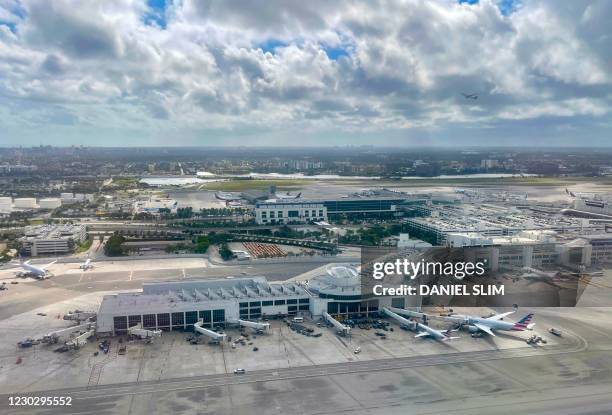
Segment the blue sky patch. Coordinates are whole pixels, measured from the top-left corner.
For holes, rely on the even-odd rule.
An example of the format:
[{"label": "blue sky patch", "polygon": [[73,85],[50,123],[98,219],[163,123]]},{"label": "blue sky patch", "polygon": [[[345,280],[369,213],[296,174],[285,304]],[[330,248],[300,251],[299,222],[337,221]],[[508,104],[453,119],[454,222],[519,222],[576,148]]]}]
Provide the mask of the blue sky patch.
[{"label": "blue sky patch", "polygon": [[276,53],[276,49],[280,47],[284,47],[288,45],[288,43],[277,39],[269,39],[264,42],[260,44],[256,45],[256,48],[261,48],[264,53],[271,52],[269,53],[274,54]]},{"label": "blue sky patch", "polygon": [[171,0],[147,0],[147,4],[150,10],[143,16],[143,22],[148,25],[155,25],[160,27],[165,30],[166,26],[166,9]]},{"label": "blue sky patch", "polygon": [[336,60],[343,56],[349,56],[348,50],[342,47],[331,47],[323,45],[321,45],[322,48],[326,53],[331,60]]},{"label": "blue sky patch", "polygon": [[[521,0],[497,0],[497,5],[503,15],[506,16],[514,12],[521,4]],[[458,0],[458,3],[463,4],[469,4],[471,5],[479,3],[479,0]]]}]

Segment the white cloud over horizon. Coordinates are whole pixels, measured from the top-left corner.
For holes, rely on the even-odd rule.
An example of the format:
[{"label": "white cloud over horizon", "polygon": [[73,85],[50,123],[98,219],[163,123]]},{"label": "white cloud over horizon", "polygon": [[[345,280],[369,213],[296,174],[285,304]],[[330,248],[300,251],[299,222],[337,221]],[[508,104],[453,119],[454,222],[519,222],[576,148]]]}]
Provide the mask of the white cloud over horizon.
[{"label": "white cloud over horizon", "polygon": [[[608,145],[612,122],[612,2],[601,0],[579,2],[523,1],[507,13],[493,0],[464,5],[451,0],[425,1],[420,0],[328,2],[242,1],[179,1],[111,0],[86,2],[70,0],[0,0],[0,145],[39,144],[177,145],[270,144],[293,145],[350,144],[474,144]],[[478,100],[465,100],[460,92],[478,93]]]}]

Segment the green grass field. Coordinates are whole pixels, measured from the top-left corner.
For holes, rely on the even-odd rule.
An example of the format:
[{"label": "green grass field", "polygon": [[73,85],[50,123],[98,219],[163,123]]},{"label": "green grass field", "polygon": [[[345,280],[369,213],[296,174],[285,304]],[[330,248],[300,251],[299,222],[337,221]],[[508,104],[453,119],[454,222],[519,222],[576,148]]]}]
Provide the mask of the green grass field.
[{"label": "green grass field", "polygon": [[234,180],[209,183],[201,187],[204,189],[219,191],[230,191],[261,190],[265,190],[270,186],[274,185],[280,190],[286,191],[298,189],[301,186],[314,181],[287,179],[280,179],[278,180]]}]

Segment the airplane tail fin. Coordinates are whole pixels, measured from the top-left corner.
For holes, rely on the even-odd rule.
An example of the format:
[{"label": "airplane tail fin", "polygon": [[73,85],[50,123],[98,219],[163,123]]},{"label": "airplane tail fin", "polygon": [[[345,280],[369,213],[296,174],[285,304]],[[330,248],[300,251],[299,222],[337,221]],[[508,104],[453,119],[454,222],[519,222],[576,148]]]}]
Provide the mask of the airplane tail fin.
[{"label": "airplane tail fin", "polygon": [[531,322],[532,318],[534,314],[530,313],[525,316],[515,323],[515,327],[522,330],[523,329],[530,329],[536,324]]},{"label": "airplane tail fin", "polygon": [[301,192],[297,194],[296,197],[296,198],[300,198],[301,194]]},{"label": "airplane tail fin", "polygon": [[533,313],[529,313],[518,321],[518,323],[527,325],[528,324],[530,323],[532,318],[534,314]]}]

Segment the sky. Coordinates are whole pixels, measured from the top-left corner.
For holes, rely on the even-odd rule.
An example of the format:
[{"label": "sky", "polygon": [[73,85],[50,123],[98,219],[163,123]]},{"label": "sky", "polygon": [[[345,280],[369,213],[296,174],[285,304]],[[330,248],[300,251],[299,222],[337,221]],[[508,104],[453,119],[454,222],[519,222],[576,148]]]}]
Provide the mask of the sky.
[{"label": "sky", "polygon": [[[308,146],[362,144],[390,146],[612,146],[612,1],[500,0],[396,0],[331,2],[326,0],[293,1],[199,0],[0,0],[0,146],[37,145],[157,146],[236,145]],[[477,94],[476,100],[463,97],[462,93]]]}]

